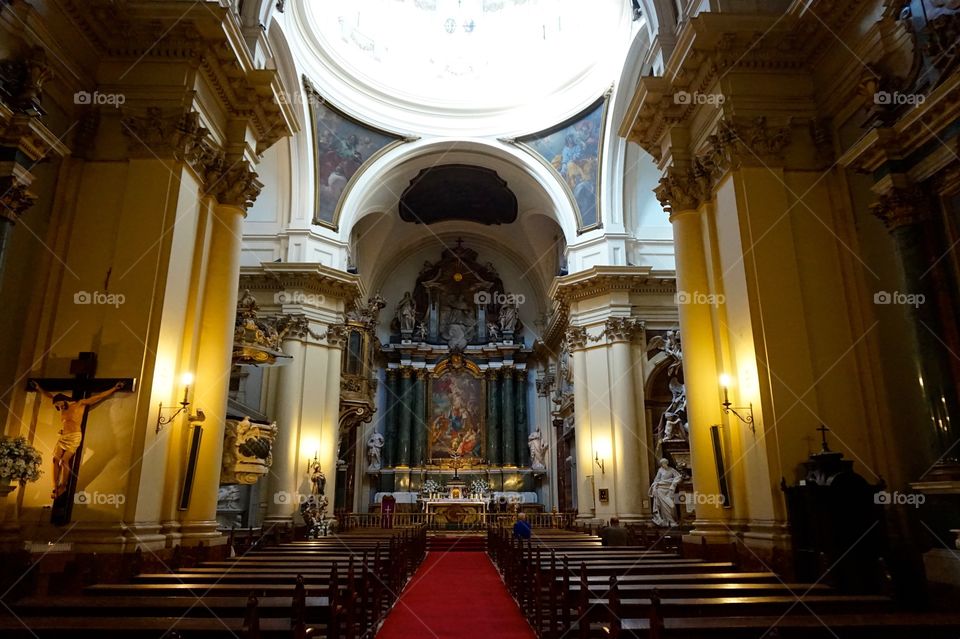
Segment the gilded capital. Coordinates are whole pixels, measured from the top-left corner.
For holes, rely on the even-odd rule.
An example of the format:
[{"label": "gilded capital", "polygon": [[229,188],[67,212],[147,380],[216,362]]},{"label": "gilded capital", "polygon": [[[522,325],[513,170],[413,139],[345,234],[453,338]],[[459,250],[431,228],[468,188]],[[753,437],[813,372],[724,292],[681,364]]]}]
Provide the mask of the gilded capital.
[{"label": "gilded capital", "polygon": [[901,227],[919,223],[927,219],[929,215],[930,205],[928,198],[921,188],[917,186],[895,187],[879,197],[878,201],[871,206],[872,213],[881,220],[886,226],[891,231]]},{"label": "gilded capital", "polygon": [[0,217],[11,221],[16,222],[22,214],[31,207],[38,197],[29,191],[29,185],[15,176],[0,177]]},{"label": "gilded capital", "polygon": [[342,324],[331,324],[321,338],[324,339],[329,346],[338,348],[343,347],[346,341],[348,330],[346,326]]}]

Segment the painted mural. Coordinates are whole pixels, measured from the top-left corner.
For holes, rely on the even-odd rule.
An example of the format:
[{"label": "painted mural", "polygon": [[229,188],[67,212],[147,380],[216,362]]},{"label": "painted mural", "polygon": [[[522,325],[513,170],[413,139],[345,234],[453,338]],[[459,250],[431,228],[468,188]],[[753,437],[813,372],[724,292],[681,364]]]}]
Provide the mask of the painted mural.
[{"label": "painted mural", "polygon": [[309,99],[315,146],[315,175],[317,191],[314,219],[314,223],[335,227],[338,206],[351,179],[371,158],[390,145],[402,140],[402,138],[363,124],[342,113],[330,105],[307,82],[306,89]]},{"label": "painted mural", "polygon": [[429,449],[428,456],[433,460],[447,460],[457,455],[467,460],[471,458],[482,459],[484,434],[483,412],[485,404],[482,380],[463,368],[447,369],[440,377],[433,379],[430,388],[430,406],[427,422]]},{"label": "painted mural", "polygon": [[523,144],[538,154],[557,171],[570,190],[579,209],[581,230],[595,226],[599,223],[598,202],[598,191],[603,133],[603,121],[606,99],[603,98],[571,120],[547,131],[517,139]]}]

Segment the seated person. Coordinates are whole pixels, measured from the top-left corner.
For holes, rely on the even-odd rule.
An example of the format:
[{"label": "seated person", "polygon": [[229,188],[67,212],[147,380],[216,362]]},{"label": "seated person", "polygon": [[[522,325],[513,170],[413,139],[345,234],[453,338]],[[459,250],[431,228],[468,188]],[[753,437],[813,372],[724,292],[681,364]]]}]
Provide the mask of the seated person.
[{"label": "seated person", "polygon": [[530,539],[532,534],[532,528],[529,522],[527,521],[525,513],[521,512],[518,516],[517,520],[513,528],[513,537],[522,540]]},{"label": "seated person", "polygon": [[602,546],[625,546],[629,545],[629,534],[626,528],[621,527],[618,518],[612,516],[608,526],[603,527],[599,532],[601,539]]}]

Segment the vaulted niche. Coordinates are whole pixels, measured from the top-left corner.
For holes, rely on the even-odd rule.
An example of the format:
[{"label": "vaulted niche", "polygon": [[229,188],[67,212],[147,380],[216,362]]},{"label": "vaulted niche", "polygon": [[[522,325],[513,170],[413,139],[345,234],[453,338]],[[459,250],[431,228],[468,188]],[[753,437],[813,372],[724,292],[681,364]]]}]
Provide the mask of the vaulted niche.
[{"label": "vaulted niche", "polygon": [[507,224],[516,221],[518,212],[518,199],[503,179],[493,170],[478,166],[455,164],[448,164],[424,169],[412,180],[401,196],[399,207],[400,215],[403,221],[428,224],[449,220],[463,220],[486,224]]}]

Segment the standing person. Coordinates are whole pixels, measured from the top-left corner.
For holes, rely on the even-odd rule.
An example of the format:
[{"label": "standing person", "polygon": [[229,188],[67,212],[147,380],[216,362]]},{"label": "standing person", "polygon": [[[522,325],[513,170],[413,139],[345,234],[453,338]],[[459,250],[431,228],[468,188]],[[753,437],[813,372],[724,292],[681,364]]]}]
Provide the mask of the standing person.
[{"label": "standing person", "polygon": [[532,535],[532,528],[530,524],[527,520],[526,513],[520,512],[518,515],[517,520],[513,528],[513,535],[516,539],[525,540],[530,539]]}]

